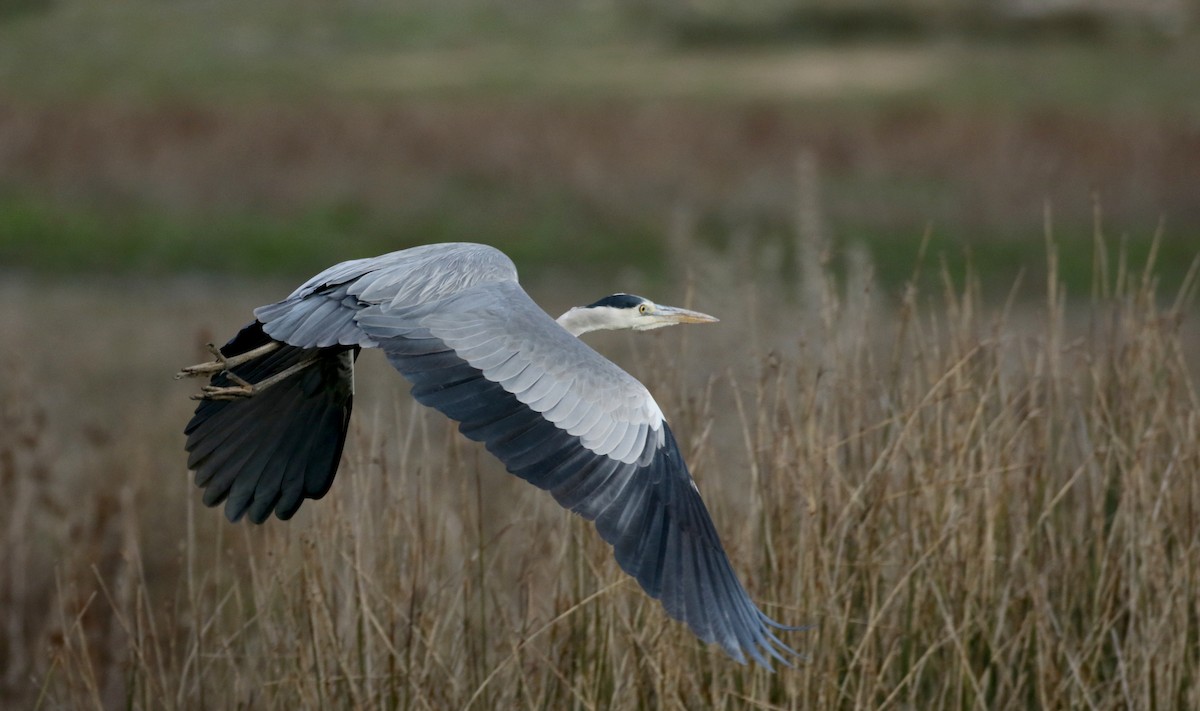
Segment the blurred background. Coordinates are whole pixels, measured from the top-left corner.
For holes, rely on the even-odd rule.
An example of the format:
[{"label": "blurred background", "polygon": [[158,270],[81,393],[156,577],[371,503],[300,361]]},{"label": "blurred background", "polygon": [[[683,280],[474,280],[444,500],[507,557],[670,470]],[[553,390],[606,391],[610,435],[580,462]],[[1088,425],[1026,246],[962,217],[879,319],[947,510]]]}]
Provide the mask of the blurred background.
[{"label": "blurred background", "polygon": [[[940,268],[960,287],[970,269],[987,304],[1015,303],[1017,326],[1045,317],[1048,234],[1056,246],[1056,278],[1070,296],[1096,293],[1096,269],[1121,254],[1134,271],[1156,250],[1157,293],[1169,301],[1185,282],[1200,240],[1200,0],[224,0],[0,0],[0,495],[0,700],[117,703],[126,698],[130,631],[115,610],[168,608],[194,541],[225,540],[220,514],[198,509],[181,450],[191,388],[169,380],[178,367],[204,358],[201,344],[230,337],[257,305],[281,298],[299,281],[333,263],[435,241],[482,241],[512,255],[528,291],[553,313],[619,290],[718,314],[725,330],[704,331],[702,362],[652,389],[685,430],[700,432],[706,419],[690,396],[730,368],[778,348],[804,351],[800,325],[820,319],[803,283],[808,268],[863,287],[891,314],[915,271],[940,289]],[[365,366],[361,412],[371,413],[357,443],[366,452],[408,407],[403,384],[377,362]],[[639,376],[637,352],[673,364],[680,336],[668,335],[642,351],[623,338],[600,342]],[[796,329],[737,317],[752,310],[799,314]],[[737,455],[741,434],[729,420],[712,437]],[[739,507],[717,497],[717,523],[736,521]],[[306,509],[276,537],[308,528]],[[712,398],[731,413],[733,383]],[[235,540],[253,550],[258,532]]]},{"label": "blurred background", "polygon": [[766,0],[750,3],[721,0],[418,0],[400,3],[371,0],[264,0],[249,6],[233,0],[6,0],[0,7],[0,265],[45,273],[305,275],[332,262],[432,241],[481,239],[506,249],[529,277],[582,258],[598,273],[632,267],[661,277],[664,236],[675,226],[720,249],[738,238],[759,249],[793,228],[806,172],[837,263],[850,243],[868,249],[885,286],[909,276],[921,236],[955,265],[970,254],[988,284],[1006,290],[1020,266],[1035,266],[1049,210],[1068,283],[1087,285],[1096,212],[1103,213],[1106,232],[1143,257],[1152,234],[1162,230],[1165,277],[1179,279],[1200,237],[1200,45],[1195,0]]}]

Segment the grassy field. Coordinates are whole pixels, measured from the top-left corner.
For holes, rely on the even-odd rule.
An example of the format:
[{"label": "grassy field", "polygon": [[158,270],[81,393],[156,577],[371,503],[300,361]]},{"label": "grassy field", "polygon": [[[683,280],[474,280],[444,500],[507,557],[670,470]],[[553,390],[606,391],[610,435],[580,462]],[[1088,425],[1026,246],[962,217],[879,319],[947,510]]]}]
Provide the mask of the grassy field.
[{"label": "grassy field", "polygon": [[[1159,5],[1183,11],[1169,22],[1137,14],[995,21],[955,0],[569,2],[234,0],[18,0],[0,5],[0,501],[0,706],[19,708],[806,708],[1200,708],[1200,335],[1194,316],[1200,229],[1200,61],[1195,0]],[[450,239],[490,242],[514,257],[529,292],[553,314],[620,289],[717,314],[720,325],[589,341],[647,383],[671,421],[739,575],[768,614],[812,629],[786,636],[806,657],[795,669],[742,668],[697,641],[620,573],[595,533],[412,402],[382,358],[362,358],[355,420],[336,486],[287,523],[233,526],[200,505],[181,451],[191,387],[169,377],[308,275],[336,261]]]},{"label": "grassy field", "polygon": [[1005,115],[932,109],[817,112],[777,105],[732,104],[481,100],[384,103],[213,105],[45,105],[0,107],[0,235],[0,261],[41,271],[196,272],[302,276],[340,260],[433,241],[486,240],[517,256],[532,275],[583,255],[591,268],[613,273],[624,265],[659,268],[664,238],[681,220],[711,247],[748,239],[759,252],[786,248],[802,194],[813,193],[837,263],[861,245],[877,256],[880,282],[892,290],[902,285],[926,231],[961,276],[964,255],[970,255],[987,288],[1004,292],[1022,266],[1036,267],[1048,208],[1063,248],[1062,278],[1078,290],[1088,286],[1095,215],[1142,261],[1155,231],[1161,231],[1162,280],[1177,288],[1197,245],[1200,144],[1192,122],[1154,116],[1109,121],[1053,111]]},{"label": "grassy field", "polygon": [[1198,238],[1200,166],[1198,47],[1185,21],[1164,35],[1122,29],[1021,38],[985,31],[948,2],[905,2],[886,12],[868,1],[829,15],[829,4],[808,3],[812,16],[791,15],[786,2],[766,3],[760,13],[735,12],[735,3],[581,3],[390,3],[262,2],[249,9],[228,0],[175,4],[138,0],[120,3],[28,0],[0,17],[0,264],[43,271],[224,272],[301,276],[339,259],[437,240],[486,239],[517,255],[533,275],[576,254],[611,273],[630,263],[655,264],[671,224],[682,217],[713,247],[744,234],[767,251],[786,245],[803,185],[797,165],[809,160],[837,260],[862,245],[876,255],[881,284],[900,287],[926,230],[960,275],[968,252],[987,288],[1003,292],[1022,266],[1037,265],[1045,207],[1051,206],[1062,250],[1062,278],[1076,289],[1088,286],[1094,205],[1140,259],[1161,223],[1162,280],[1178,287]]},{"label": "grassy field", "polygon": [[[748,669],[701,645],[626,579],[589,525],[559,510],[549,498],[507,474],[439,417],[414,405],[381,358],[362,358],[357,413],[339,479],[327,499],[306,504],[293,522],[235,526],[199,504],[180,451],[191,385],[169,380],[173,368],[201,357],[199,342],[233,331],[253,304],[276,299],[288,285],[175,279],[115,285],[5,280],[0,325],[21,348],[6,347],[0,434],[0,495],[11,504],[0,537],[0,699],[26,708],[363,708],[1186,708],[1200,703],[1200,493],[1193,475],[1200,463],[1199,343],[1194,326],[1195,271],[1181,293],[1154,294],[1154,271],[1131,271],[1112,246],[1103,246],[1091,295],[1067,293],[1055,279],[1053,243],[1042,303],[986,307],[976,281],[892,297],[874,288],[865,254],[843,280],[817,267],[804,268],[798,286],[764,275],[752,253],[710,253],[684,233],[672,244],[679,270],[653,296],[718,313],[719,326],[603,338],[594,343],[647,382],[669,415],[739,573],[770,615],[813,628],[787,637],[807,658],[793,669]],[[603,292],[597,283],[540,281],[527,287],[554,312]],[[811,234],[795,246],[814,265],[822,244]]]}]

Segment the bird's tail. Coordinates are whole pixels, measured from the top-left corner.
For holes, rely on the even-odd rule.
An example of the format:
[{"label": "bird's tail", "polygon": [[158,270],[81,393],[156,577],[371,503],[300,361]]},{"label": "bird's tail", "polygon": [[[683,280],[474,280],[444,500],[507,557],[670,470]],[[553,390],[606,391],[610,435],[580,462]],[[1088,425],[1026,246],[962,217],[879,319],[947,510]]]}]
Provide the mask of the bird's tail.
[{"label": "bird's tail", "polygon": [[[305,498],[320,498],[327,492],[335,476],[346,437],[353,397],[353,364],[360,348],[352,347],[305,349],[283,344],[278,349],[230,369],[238,378],[254,384],[311,359],[312,365],[243,399],[201,401],[185,430],[189,469],[195,472],[195,483],[204,489],[203,502],[210,507],[226,501],[225,514],[233,522],[248,513],[252,522],[261,523],[274,511],[279,519],[290,519]],[[246,326],[220,350],[225,357],[232,357],[273,342],[258,321]],[[223,372],[213,376],[210,385],[231,387],[236,382]]]}]

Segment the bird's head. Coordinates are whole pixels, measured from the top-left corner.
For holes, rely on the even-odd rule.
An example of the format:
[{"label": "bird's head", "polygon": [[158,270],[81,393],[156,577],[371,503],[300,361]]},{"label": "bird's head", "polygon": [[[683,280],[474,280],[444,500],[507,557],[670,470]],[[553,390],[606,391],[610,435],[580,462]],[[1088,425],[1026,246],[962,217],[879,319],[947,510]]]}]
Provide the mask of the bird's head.
[{"label": "bird's head", "polygon": [[558,318],[558,323],[575,335],[597,330],[618,330],[629,329],[637,331],[645,331],[683,323],[709,323],[719,321],[715,317],[691,310],[657,304],[643,297],[629,294],[613,294],[586,306],[572,308]]}]

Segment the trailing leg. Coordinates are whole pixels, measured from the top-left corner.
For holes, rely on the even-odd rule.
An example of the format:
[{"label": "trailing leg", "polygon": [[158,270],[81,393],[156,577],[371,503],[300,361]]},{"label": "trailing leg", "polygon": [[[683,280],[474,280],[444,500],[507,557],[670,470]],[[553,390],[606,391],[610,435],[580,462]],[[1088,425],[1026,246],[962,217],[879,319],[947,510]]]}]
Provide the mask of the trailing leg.
[{"label": "trailing leg", "polygon": [[273,510],[280,519],[292,516],[305,498],[320,498],[327,491],[335,475],[344,443],[353,399],[353,363],[360,349],[350,346],[303,349],[273,340],[262,331],[262,324],[255,321],[214,354],[215,361],[183,370],[180,377],[212,373],[210,382],[196,398],[201,401],[186,429],[189,468],[195,472],[195,483],[205,489],[203,501],[212,507],[225,500],[227,517],[235,521],[247,513],[252,521],[262,523]]}]

